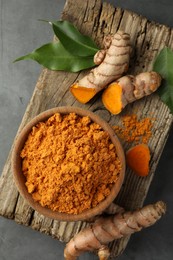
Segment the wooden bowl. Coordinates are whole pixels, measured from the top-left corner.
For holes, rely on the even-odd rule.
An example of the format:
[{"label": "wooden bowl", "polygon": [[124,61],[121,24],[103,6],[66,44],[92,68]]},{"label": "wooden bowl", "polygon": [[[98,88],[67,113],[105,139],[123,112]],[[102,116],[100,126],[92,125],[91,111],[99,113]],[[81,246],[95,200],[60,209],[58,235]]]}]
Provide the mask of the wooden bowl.
[{"label": "wooden bowl", "polygon": [[[102,119],[97,115],[90,111],[74,107],[58,107],[46,111],[40,114],[31,120],[23,129],[19,135],[15,143],[12,154],[12,170],[14,178],[15,183],[19,191],[22,196],[28,203],[31,207],[43,215],[50,218],[58,220],[69,221],[73,221],[86,220],[92,218],[97,215],[101,214],[111,203],[117,195],[122,185],[124,179],[125,171],[125,158],[123,149],[119,140],[111,127],[107,122]],[[109,196],[95,207],[91,209],[85,211],[77,215],[57,212],[45,207],[42,207],[38,202],[34,201],[30,193],[29,194],[25,185],[26,179],[22,171],[22,160],[20,156],[21,151],[24,145],[29,133],[31,132],[32,127],[36,125],[39,121],[45,121],[54,114],[57,113],[64,114],[68,114],[72,112],[77,114],[80,116],[90,116],[91,120],[99,124],[105,131],[109,133],[112,143],[115,145],[118,157],[122,164],[122,168],[118,179],[114,185]]]}]

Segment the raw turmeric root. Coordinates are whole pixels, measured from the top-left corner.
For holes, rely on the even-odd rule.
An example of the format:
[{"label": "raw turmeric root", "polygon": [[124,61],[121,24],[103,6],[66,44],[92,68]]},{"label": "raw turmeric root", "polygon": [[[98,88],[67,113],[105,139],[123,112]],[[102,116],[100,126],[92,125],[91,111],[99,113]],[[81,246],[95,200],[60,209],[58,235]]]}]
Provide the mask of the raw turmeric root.
[{"label": "raw turmeric root", "polygon": [[138,145],[137,145],[128,150],[126,154],[126,161],[128,166],[139,176],[146,176],[149,174],[149,170],[150,152],[149,147],[145,144],[140,144]]},{"label": "raw turmeric root", "polygon": [[105,38],[104,45],[105,49],[99,51],[95,54],[94,59],[95,65],[100,65],[93,69],[83,78],[73,84],[70,88],[71,92],[78,101],[82,103],[86,103],[95,96],[95,94],[102,90],[104,88],[111,82],[121,77],[128,69],[131,49],[130,42],[130,35],[121,31],[118,31],[115,35],[111,36],[110,35]]},{"label": "raw turmeric root", "polygon": [[136,76],[129,75],[121,77],[116,81],[111,83],[104,91],[102,97],[102,101],[105,107],[113,114],[119,114],[128,103],[131,103],[138,99],[140,99],[145,96],[149,95],[157,90],[158,88],[161,84],[161,76],[157,73],[153,71],[149,72],[145,72],[141,73]]},{"label": "raw turmeric root", "polygon": [[98,251],[98,256],[100,260],[107,260],[108,259],[110,255],[109,248],[106,246],[102,246]]},{"label": "raw turmeric root", "polygon": [[106,245],[110,242],[114,240],[141,230],[141,229],[152,225],[164,214],[166,210],[166,206],[164,202],[160,201],[158,202],[144,207],[133,212],[129,212],[119,213],[111,216],[105,217],[99,217],[91,226],[84,229],[74,236],[66,246],[64,252],[64,256],[66,260],[76,260],[78,256],[82,253],[86,251],[93,251],[98,250],[98,255],[100,260],[104,260],[108,259],[109,255],[109,251]]},{"label": "raw turmeric root", "polygon": [[114,214],[121,213],[125,211],[124,208],[123,208],[118,205],[114,203],[112,203],[105,209],[104,213],[111,215]]}]

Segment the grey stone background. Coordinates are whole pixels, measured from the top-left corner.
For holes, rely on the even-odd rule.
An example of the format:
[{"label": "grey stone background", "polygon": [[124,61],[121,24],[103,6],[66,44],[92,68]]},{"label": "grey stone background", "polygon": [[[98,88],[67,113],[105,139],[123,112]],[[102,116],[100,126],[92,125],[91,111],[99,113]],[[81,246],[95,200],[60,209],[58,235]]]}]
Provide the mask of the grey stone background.
[{"label": "grey stone background", "polygon": [[[15,135],[33,91],[38,77],[41,70],[40,66],[32,61],[24,61],[14,64],[11,62],[16,58],[29,52],[45,43],[51,41],[53,35],[51,29],[47,24],[36,21],[40,19],[55,20],[60,18],[60,14],[66,1],[60,0],[0,0],[0,173],[1,173]],[[166,216],[158,223],[154,226],[139,233],[133,235],[123,255],[117,259],[122,260],[173,260],[173,176],[172,172],[173,166],[173,130],[171,130],[169,139],[164,150],[147,198],[146,203],[154,202],[161,199],[167,203],[168,208]],[[0,260],[40,260],[38,259],[47,260],[63,259],[63,254],[64,244],[48,236],[32,230],[26,227],[18,225],[14,221],[5,219],[0,216]],[[115,5],[141,14],[151,20],[173,27],[173,0],[142,0],[138,1],[134,0],[118,0],[116,1],[106,1]],[[78,258],[82,260],[97,259],[97,257],[92,254],[87,253]]]}]

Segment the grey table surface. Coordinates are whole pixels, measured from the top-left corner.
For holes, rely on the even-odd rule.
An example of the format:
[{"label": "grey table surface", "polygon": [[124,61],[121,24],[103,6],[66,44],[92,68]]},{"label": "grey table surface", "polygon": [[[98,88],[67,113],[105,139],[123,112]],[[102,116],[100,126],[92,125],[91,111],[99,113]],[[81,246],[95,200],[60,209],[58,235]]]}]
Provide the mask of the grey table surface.
[{"label": "grey table surface", "polygon": [[[44,23],[37,21],[38,19],[59,20],[65,1],[61,0],[12,0],[10,1],[0,0],[0,173],[1,173],[17,130],[28,103],[31,97],[38,77],[41,70],[39,65],[31,61],[25,61],[14,64],[12,62],[15,58],[27,53],[47,42],[51,41],[53,35],[51,29]],[[147,197],[145,203],[154,202],[161,199],[167,203],[168,208],[167,213],[161,221],[154,226],[133,235],[124,253],[117,259],[122,260],[173,260],[173,176],[172,172],[173,166],[173,129],[172,129],[154,178]],[[0,217],[0,260],[40,260],[38,259],[46,260],[63,259],[63,254],[64,244],[48,236],[19,225],[13,221]],[[131,10],[144,16],[151,20],[173,27],[173,0],[142,0],[138,1],[134,0],[114,0],[108,2],[120,7]],[[88,253],[82,255],[79,259],[98,259],[95,255]]]}]

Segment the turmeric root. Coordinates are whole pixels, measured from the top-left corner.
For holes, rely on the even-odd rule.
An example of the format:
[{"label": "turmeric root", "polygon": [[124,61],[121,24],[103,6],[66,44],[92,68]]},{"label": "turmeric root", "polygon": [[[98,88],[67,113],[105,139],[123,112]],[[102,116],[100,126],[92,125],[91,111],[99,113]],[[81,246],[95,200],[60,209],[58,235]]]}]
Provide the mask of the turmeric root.
[{"label": "turmeric root", "polygon": [[141,144],[137,145],[128,150],[126,154],[126,160],[127,164],[137,175],[142,176],[146,176],[149,174],[149,170],[150,152],[149,147],[145,144]]},{"label": "turmeric root", "polygon": [[64,256],[66,260],[76,260],[78,256],[82,253],[86,251],[91,251],[98,250],[99,259],[104,260],[108,259],[109,255],[108,247],[105,246],[110,242],[114,240],[141,230],[141,229],[152,225],[164,214],[166,210],[166,206],[164,202],[160,201],[158,202],[144,207],[133,212],[129,211],[129,212],[120,213],[107,217],[101,217],[96,220],[92,225],[84,229],[74,236],[66,246],[64,252]]},{"label": "turmeric root", "polygon": [[104,50],[101,50],[96,53],[94,59],[95,65],[100,65],[93,69],[83,78],[73,84],[70,88],[71,92],[78,101],[82,103],[87,103],[90,99],[94,97],[96,93],[97,93],[107,86],[111,82],[119,78],[127,71],[129,64],[130,54],[131,50],[130,43],[130,35],[121,31],[118,31],[115,35],[111,36],[107,36],[104,42]]},{"label": "turmeric root", "polygon": [[124,208],[123,208],[118,205],[114,203],[112,203],[109,205],[110,206],[106,208],[104,212],[105,213],[110,215],[124,212]]},{"label": "turmeric root", "polygon": [[100,260],[107,260],[108,259],[110,255],[109,248],[106,246],[102,246],[98,251],[98,256]]},{"label": "turmeric root", "polygon": [[134,102],[134,101],[143,97],[149,95],[157,90],[161,83],[161,76],[157,73],[153,71],[149,72],[145,72],[141,73],[136,76],[129,75],[121,77],[116,81],[111,83],[104,91],[102,97],[102,101],[105,107],[113,114],[119,114],[128,103]]}]

